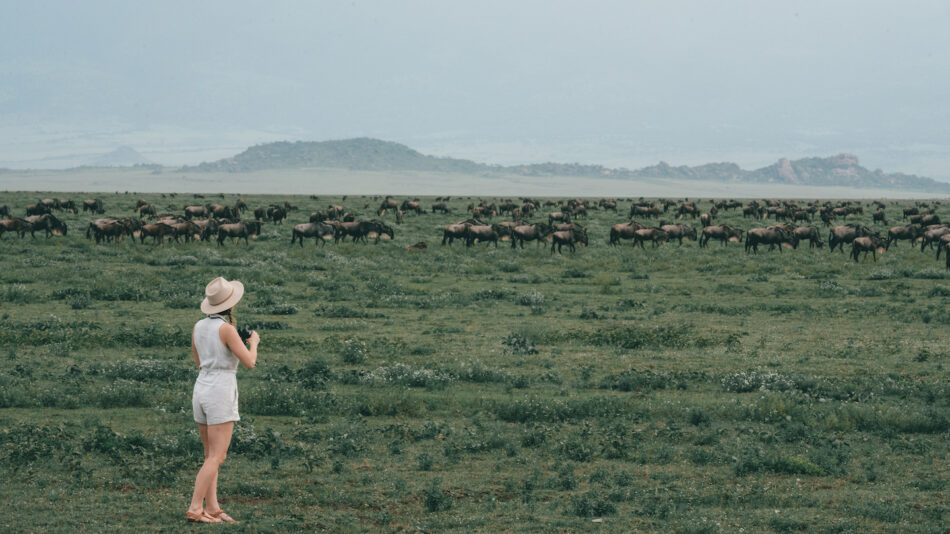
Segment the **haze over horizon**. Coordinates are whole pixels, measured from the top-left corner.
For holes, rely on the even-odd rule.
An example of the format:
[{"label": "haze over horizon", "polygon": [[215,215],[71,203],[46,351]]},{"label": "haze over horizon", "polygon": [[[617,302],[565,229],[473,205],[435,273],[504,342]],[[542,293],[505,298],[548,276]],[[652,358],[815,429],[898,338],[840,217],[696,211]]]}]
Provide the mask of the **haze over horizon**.
[{"label": "haze over horizon", "polygon": [[423,153],[504,165],[550,161],[637,168],[663,160],[677,166],[729,160],[749,170],[784,158],[856,153],[864,166],[950,181],[950,109],[946,97],[950,72],[950,3],[929,1],[903,3],[802,1],[777,4],[751,1],[595,2],[408,2],[357,1],[346,3],[216,1],[195,3],[179,1],[130,3],[112,1],[15,3],[5,8],[0,34],[0,167],[58,168],[86,163],[121,146],[130,146],[150,160],[172,166],[217,160],[263,142],[371,137],[403,143]]}]

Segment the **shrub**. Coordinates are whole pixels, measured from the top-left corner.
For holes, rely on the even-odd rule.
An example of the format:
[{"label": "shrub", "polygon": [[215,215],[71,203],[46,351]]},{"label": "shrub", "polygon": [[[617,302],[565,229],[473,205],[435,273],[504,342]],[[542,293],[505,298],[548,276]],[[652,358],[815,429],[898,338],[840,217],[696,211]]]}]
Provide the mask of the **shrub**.
[{"label": "shrub", "polygon": [[381,367],[361,377],[361,383],[372,385],[400,385],[412,387],[422,387],[438,389],[443,389],[448,385],[454,383],[455,379],[449,375],[437,370],[415,368],[409,365],[401,363],[397,363],[390,366]]},{"label": "shrub", "polygon": [[340,352],[344,363],[351,364],[360,364],[365,362],[367,358],[367,346],[365,342],[360,341],[353,339],[346,339],[343,343]]},{"label": "shrub", "polygon": [[506,352],[517,354],[537,354],[538,352],[536,346],[521,333],[511,332],[501,343],[507,347]]},{"label": "shrub", "polygon": [[452,500],[441,488],[441,478],[433,478],[424,490],[424,504],[427,511],[431,513],[450,509],[452,505]]},{"label": "shrub", "polygon": [[786,391],[796,388],[796,382],[789,376],[774,371],[756,370],[732,373],[723,377],[721,381],[723,389],[727,392],[739,393],[757,391]]},{"label": "shrub", "polygon": [[615,514],[616,508],[600,491],[592,490],[580,495],[573,496],[570,501],[571,510],[574,515],[581,517],[596,517]]}]

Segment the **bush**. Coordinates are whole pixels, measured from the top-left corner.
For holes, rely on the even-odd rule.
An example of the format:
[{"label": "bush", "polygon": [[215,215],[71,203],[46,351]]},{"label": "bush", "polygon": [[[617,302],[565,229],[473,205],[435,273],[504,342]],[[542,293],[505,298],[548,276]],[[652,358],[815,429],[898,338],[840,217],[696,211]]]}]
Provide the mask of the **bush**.
[{"label": "bush", "polygon": [[367,358],[367,346],[365,342],[360,341],[353,339],[348,339],[343,342],[340,352],[344,363],[351,364],[360,364],[365,362]]},{"label": "bush", "polygon": [[593,490],[571,498],[570,503],[571,509],[574,515],[581,517],[598,517],[606,515],[611,515],[616,513],[616,507],[599,491]]},{"label": "bush", "polygon": [[787,391],[795,388],[796,384],[793,379],[783,374],[773,371],[753,370],[734,373],[724,376],[721,381],[723,389],[727,392],[739,393],[757,391]]},{"label": "bush", "polygon": [[535,345],[522,334],[515,332],[513,332],[506,337],[501,343],[506,346],[506,351],[515,354],[537,354],[538,351]]},{"label": "bush", "polygon": [[426,510],[431,513],[450,509],[452,505],[452,500],[441,488],[441,479],[435,477],[424,490],[424,502]]}]

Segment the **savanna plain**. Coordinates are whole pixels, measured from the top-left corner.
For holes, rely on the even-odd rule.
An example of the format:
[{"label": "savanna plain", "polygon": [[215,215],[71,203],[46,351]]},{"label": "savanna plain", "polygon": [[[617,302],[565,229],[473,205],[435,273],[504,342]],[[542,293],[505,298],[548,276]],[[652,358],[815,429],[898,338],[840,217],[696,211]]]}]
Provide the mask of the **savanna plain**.
[{"label": "savanna plain", "polygon": [[[877,257],[854,262],[846,253],[802,246],[745,254],[741,243],[668,242],[657,247],[607,246],[610,225],[625,221],[630,199],[619,200],[619,214],[596,209],[579,222],[589,229],[589,246],[552,254],[549,245],[440,245],[444,225],[468,218],[465,207],[479,198],[451,198],[449,214],[406,214],[391,240],[291,245],[291,227],[334,203],[366,220],[376,218],[379,197],[242,196],[250,208],[288,201],[297,207],[282,224],[267,223],[250,244],[204,242],[156,244],[129,239],[98,245],[83,234],[93,214],[54,213],[69,226],[65,236],[3,234],[0,243],[0,525],[5,532],[180,531],[203,450],[189,405],[196,369],[188,347],[205,285],[216,276],[243,281],[248,289],[235,317],[262,335],[258,366],[238,373],[241,416],[218,484],[223,507],[241,524],[191,526],[203,530],[375,532],[946,532],[948,523],[950,396],[948,339],[950,274],[930,251],[904,240]],[[235,203],[237,195],[60,194],[0,193],[15,217],[42,197],[102,198],[107,216],[128,217],[140,197],[164,212],[180,214],[185,204]],[[744,228],[774,224],[722,209],[716,221]],[[886,233],[865,202],[864,213],[847,218]],[[901,203],[887,202],[889,225],[901,224]],[[950,220],[950,206],[936,206],[941,219]],[[404,248],[421,240],[429,245],[424,251]]]}]

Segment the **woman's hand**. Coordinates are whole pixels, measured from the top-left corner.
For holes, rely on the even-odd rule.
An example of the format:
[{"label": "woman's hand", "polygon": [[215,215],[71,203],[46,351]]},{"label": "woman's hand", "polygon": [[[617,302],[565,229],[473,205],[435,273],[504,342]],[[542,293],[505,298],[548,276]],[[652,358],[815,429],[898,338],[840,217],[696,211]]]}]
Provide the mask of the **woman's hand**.
[{"label": "woman's hand", "polygon": [[260,343],[260,338],[259,334],[255,331],[252,331],[251,335],[248,340],[249,344],[256,346]]}]

